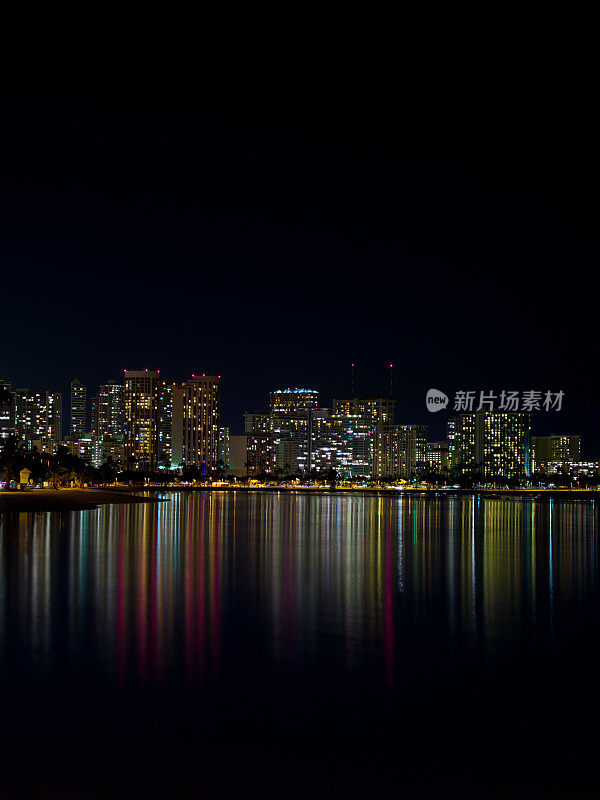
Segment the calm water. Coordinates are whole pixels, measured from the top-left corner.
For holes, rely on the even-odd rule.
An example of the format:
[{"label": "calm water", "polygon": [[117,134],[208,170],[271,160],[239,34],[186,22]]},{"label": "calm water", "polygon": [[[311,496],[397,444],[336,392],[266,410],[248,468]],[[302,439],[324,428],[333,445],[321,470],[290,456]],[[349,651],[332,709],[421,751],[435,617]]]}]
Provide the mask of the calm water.
[{"label": "calm water", "polygon": [[593,502],[524,501],[508,499],[325,496],[168,492],[161,504],[103,507],[91,512],[0,515],[0,698],[2,715],[0,796],[81,797],[432,797],[594,796],[600,701],[598,514]]}]

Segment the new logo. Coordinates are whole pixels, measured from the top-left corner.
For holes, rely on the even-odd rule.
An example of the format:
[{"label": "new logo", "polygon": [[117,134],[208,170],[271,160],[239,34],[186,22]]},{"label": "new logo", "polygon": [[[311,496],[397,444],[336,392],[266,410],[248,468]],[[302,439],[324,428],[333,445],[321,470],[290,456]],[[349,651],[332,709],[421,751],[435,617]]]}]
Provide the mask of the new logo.
[{"label": "new logo", "polygon": [[447,407],[449,400],[448,396],[442,392],[436,389],[429,389],[426,395],[426,405],[429,412],[436,412]]}]

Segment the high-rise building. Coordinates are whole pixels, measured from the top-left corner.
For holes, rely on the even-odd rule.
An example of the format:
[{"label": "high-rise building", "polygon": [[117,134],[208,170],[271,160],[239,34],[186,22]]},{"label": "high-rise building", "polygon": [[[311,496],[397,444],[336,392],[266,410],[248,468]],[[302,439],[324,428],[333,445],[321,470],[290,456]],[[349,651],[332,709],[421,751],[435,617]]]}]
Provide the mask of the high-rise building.
[{"label": "high-rise building", "polygon": [[427,426],[423,425],[398,425],[398,454],[399,476],[405,478],[411,478],[416,476],[426,468],[426,458]]},{"label": "high-rise building", "polygon": [[45,392],[45,438],[56,441],[62,440],[62,393],[52,392]]},{"label": "high-rise building", "polygon": [[426,447],[426,463],[429,470],[440,473],[449,467],[449,447],[447,442],[441,441],[436,441],[434,442],[427,442]]},{"label": "high-rise building", "polygon": [[219,427],[219,446],[218,461],[220,466],[226,471],[229,469],[230,463],[230,429],[227,427]]},{"label": "high-rise building", "polygon": [[254,477],[265,474],[274,474],[276,467],[276,456],[274,438],[270,433],[250,432],[229,437],[230,457],[230,472],[238,477],[245,476]]},{"label": "high-rise building", "polygon": [[229,472],[239,478],[249,474],[247,450],[248,446],[248,438],[250,434],[246,433],[239,435],[230,435],[229,443],[230,447],[230,463]]},{"label": "high-rise building", "polygon": [[456,470],[463,473],[474,472],[477,464],[476,431],[476,421],[475,414],[466,414],[457,417],[449,418],[447,425],[447,436],[449,448],[450,465]]},{"label": "high-rise building", "polygon": [[395,400],[391,397],[367,396],[351,397],[333,401],[333,410],[334,414],[359,416],[370,420],[374,426],[379,425],[390,424],[394,422]]},{"label": "high-rise building", "polygon": [[257,432],[258,433],[267,433],[271,432],[272,426],[271,421],[272,419],[269,411],[256,411],[254,412],[246,412],[244,415],[244,427],[245,433]]},{"label": "high-rise building", "polygon": [[195,467],[201,470],[203,474],[208,474],[217,468],[219,457],[220,384],[220,380],[218,376],[203,375],[194,376],[181,385],[175,388],[173,394],[173,451],[179,455],[177,441],[181,435],[181,462],[183,466]]},{"label": "high-rise building", "polygon": [[299,408],[293,413],[285,413],[271,416],[271,432],[275,446],[276,458],[276,468],[284,472],[298,472],[305,473],[315,468],[314,454],[315,450],[315,441],[318,436],[320,421],[330,413],[327,409]]},{"label": "high-rise building", "polygon": [[90,411],[91,431],[94,435],[98,436],[99,424],[99,395],[97,394],[92,397],[90,401]]},{"label": "high-rise building", "polygon": [[318,417],[313,426],[312,468],[320,472],[335,471],[338,476],[343,478],[370,477],[372,468],[373,436],[373,425],[367,418],[356,415],[333,414]]},{"label": "high-rise building", "polygon": [[123,440],[119,440],[108,438],[99,439],[102,443],[102,463],[104,464],[110,460],[117,471],[125,470],[126,466],[125,447]]},{"label": "high-rise building", "polygon": [[88,432],[77,437],[70,437],[69,447],[71,452],[93,467],[99,468],[103,462],[103,443],[102,439],[91,432]]},{"label": "high-rise building", "polygon": [[0,440],[8,438],[14,430],[14,397],[12,389],[12,384],[6,380],[0,379]]},{"label": "high-rise building", "polygon": [[14,432],[21,440],[26,441],[29,439],[42,439],[42,427],[40,423],[39,401],[38,396],[27,389],[18,389],[14,391]]},{"label": "high-rise building", "polygon": [[276,456],[273,436],[269,433],[250,433],[245,435],[247,440],[246,451],[247,465],[247,474],[252,475],[256,475],[271,474],[275,472],[276,466]]},{"label": "high-rise building", "polygon": [[275,455],[275,465],[270,465],[270,451],[266,460],[271,468],[286,472],[306,471],[312,458],[314,438],[313,422],[327,412],[318,408],[319,398],[318,389],[287,388],[273,391],[269,395],[269,411],[248,412],[244,414],[244,425],[245,433],[267,438],[257,439],[258,447],[256,459],[251,445],[249,452],[252,459],[265,461],[262,444],[269,450],[272,441]]},{"label": "high-rise building", "polygon": [[547,461],[542,463],[543,470],[535,470],[542,471],[548,475],[567,475],[573,478],[597,478],[600,484],[600,462],[584,462],[580,461],[576,462],[570,461],[563,462],[557,461]]},{"label": "high-rise building", "polygon": [[146,370],[132,371],[124,372],[124,396],[125,414],[124,429],[126,468],[141,471],[156,471],[158,464],[158,405],[160,377],[158,372]]},{"label": "high-rise building", "polygon": [[71,383],[70,394],[71,405],[70,418],[70,436],[82,436],[87,430],[87,388],[75,377]]},{"label": "high-rise building", "polygon": [[319,394],[318,390],[292,388],[288,388],[283,390],[276,390],[270,393],[269,397],[270,401],[270,414],[273,416],[292,416],[308,409],[316,409],[319,405]]},{"label": "high-rise building", "polygon": [[581,439],[580,435],[564,435],[552,434],[548,436],[532,436],[532,453],[535,471],[550,471],[550,465],[559,462],[563,464],[579,462],[581,455]]},{"label": "high-rise building", "polygon": [[487,477],[499,476],[513,478],[517,478],[530,472],[530,438],[531,422],[530,415],[526,413],[499,413],[481,410],[474,413],[462,415],[454,419],[449,429],[449,448],[452,465],[463,473],[477,474]]},{"label": "high-rise building", "polygon": [[169,470],[174,466],[173,455],[173,394],[176,384],[173,380],[161,379],[159,383],[158,410],[158,463],[159,469],[165,469]]},{"label": "high-rise building", "polygon": [[376,478],[394,475],[397,471],[396,457],[396,433],[393,428],[395,405],[395,398],[370,395],[348,397],[333,401],[333,409],[335,414],[348,415],[354,415],[370,422],[372,429],[372,456],[371,475]]},{"label": "high-rise building", "polygon": [[374,427],[374,453],[373,476],[377,478],[414,478],[426,468],[427,425],[405,425],[385,424]]},{"label": "high-rise building", "polygon": [[123,385],[115,381],[107,381],[109,383],[99,386],[98,398],[97,433],[100,438],[109,438],[117,440],[124,435],[125,409],[125,390]]},{"label": "high-rise building", "polygon": [[373,453],[371,474],[373,478],[382,479],[395,479],[400,477],[399,471],[398,444],[398,426],[394,424],[373,425]]},{"label": "high-rise building", "polygon": [[272,434],[259,434],[273,437],[276,457],[276,468],[285,473],[298,473],[306,476],[314,471],[322,473],[333,470],[341,477],[370,476],[372,459],[373,427],[371,421],[357,415],[332,414],[329,409],[318,408],[299,411],[294,415],[273,416],[272,421]]},{"label": "high-rise building", "polygon": [[312,389],[287,389],[270,392],[270,411],[247,412],[244,416],[245,433],[272,437],[275,456],[275,467],[280,473],[306,475],[314,471],[323,473],[333,470],[341,477],[370,476],[373,468],[375,435],[375,430],[393,417],[395,401],[391,398],[368,396],[335,401],[333,410],[319,407],[319,391]]},{"label": "high-rise building", "polygon": [[50,439],[58,441],[62,438],[62,394],[51,392],[32,392],[28,390],[15,390],[14,395],[14,431],[17,436],[26,442],[37,440]]}]

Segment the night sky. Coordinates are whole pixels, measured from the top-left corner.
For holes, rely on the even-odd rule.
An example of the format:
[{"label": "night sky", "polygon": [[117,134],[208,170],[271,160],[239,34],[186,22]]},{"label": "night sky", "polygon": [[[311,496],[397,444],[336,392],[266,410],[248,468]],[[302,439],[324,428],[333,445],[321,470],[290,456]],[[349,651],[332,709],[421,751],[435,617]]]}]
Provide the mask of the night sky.
[{"label": "night sky", "polygon": [[99,383],[121,378],[123,368],[156,368],[178,380],[203,371],[223,376],[223,422],[239,433],[244,411],[265,407],[270,389],[294,385],[322,390],[323,404],[350,391],[350,363],[356,362],[358,393],[389,393],[389,362],[393,362],[398,422],[431,424],[431,438],[440,437],[447,414],[429,415],[425,408],[425,390],[565,390],[564,412],[537,414],[535,432],[582,432],[585,458],[600,458],[597,379],[598,155],[596,59],[585,22],[505,18],[478,30],[449,35],[443,20],[433,29],[388,31],[384,40],[339,37],[314,49],[305,41],[280,42],[275,53],[257,46],[169,58],[149,47],[140,62],[100,64],[84,74],[77,65],[28,77],[2,104],[0,218],[2,308],[0,374],[18,387],[64,391],[75,375],[94,392]]}]

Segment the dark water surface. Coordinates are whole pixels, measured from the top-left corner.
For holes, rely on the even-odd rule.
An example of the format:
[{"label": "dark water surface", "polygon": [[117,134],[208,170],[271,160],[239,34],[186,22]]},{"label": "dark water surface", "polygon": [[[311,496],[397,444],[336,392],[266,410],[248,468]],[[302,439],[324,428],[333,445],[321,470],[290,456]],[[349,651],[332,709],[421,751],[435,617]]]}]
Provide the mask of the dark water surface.
[{"label": "dark water surface", "polygon": [[592,797],[597,795],[600,658],[598,640],[600,613],[597,510],[593,502],[502,499],[218,493],[163,494],[170,501],[152,505],[106,506],[90,512],[0,515],[0,797]]}]

